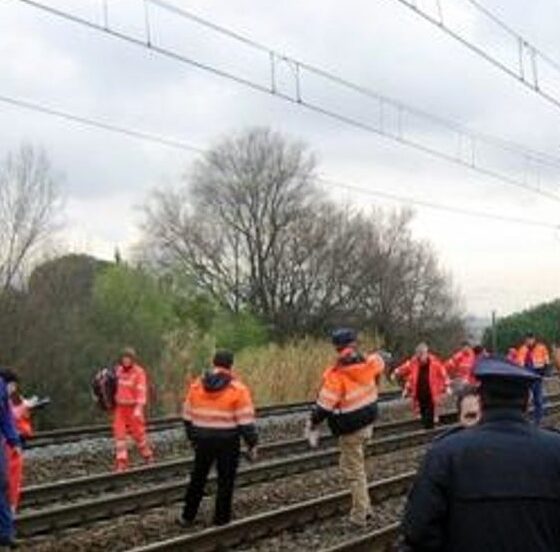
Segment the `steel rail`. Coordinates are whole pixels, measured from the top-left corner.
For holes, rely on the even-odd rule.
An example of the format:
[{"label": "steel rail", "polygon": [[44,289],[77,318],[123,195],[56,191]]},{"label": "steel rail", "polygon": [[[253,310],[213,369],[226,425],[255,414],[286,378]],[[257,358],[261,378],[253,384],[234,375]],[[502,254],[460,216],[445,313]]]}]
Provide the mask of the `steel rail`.
[{"label": "steel rail", "polygon": [[[45,446],[63,444],[74,441],[96,437],[111,436],[111,429],[108,423],[55,429],[37,432],[35,436],[28,441],[28,448],[36,448]],[[257,408],[257,418],[263,418],[301,413],[308,411],[313,403],[308,401],[265,406]],[[152,419],[148,421],[148,431],[161,431],[167,429],[172,429],[180,425],[182,420],[181,416],[167,416]],[[380,394],[378,402],[388,402],[400,398],[402,391],[388,391]]]},{"label": "steel rail", "polygon": [[[177,502],[184,496],[185,480],[176,480],[170,482],[151,486],[147,489],[131,490],[76,502],[22,513],[16,520],[19,536],[26,537],[75,526],[128,513],[132,513]],[[274,480],[334,465],[338,461],[339,452],[335,446],[324,450],[302,453],[285,458],[270,460],[266,462],[241,467],[236,483],[241,487]],[[372,441],[367,445],[366,454],[370,457],[426,444],[448,428],[443,427],[432,430],[421,430],[399,435],[395,435]],[[214,473],[209,479],[211,493],[215,490],[216,477]]]},{"label": "steel rail", "polygon": [[[212,552],[255,541],[291,528],[299,527],[319,519],[328,519],[346,510],[349,506],[351,497],[349,491],[343,491],[319,498],[299,503],[272,511],[241,519],[223,527],[211,528],[198,532],[135,548],[128,552]],[[370,484],[368,490],[373,504],[379,504],[386,500],[405,495],[415,476],[415,472],[408,472]],[[385,547],[394,534],[379,534],[378,539],[383,539]],[[382,550],[385,548],[368,548],[367,550]]]},{"label": "steel rail", "polygon": [[[192,457],[171,460],[150,465],[133,468],[121,473],[103,473],[58,481],[52,483],[29,486],[23,489],[22,502],[22,508],[37,507],[46,504],[68,500],[88,494],[113,491],[140,482],[151,482],[183,476],[189,471],[193,461]],[[265,458],[279,455],[294,454],[309,451],[308,441],[303,438],[293,439],[263,443],[259,448],[260,455]],[[376,439],[392,435],[413,432],[421,428],[420,421],[413,419],[403,421],[389,422],[374,425],[374,434]],[[321,436],[321,446],[335,446],[336,438],[329,434]],[[453,423],[456,419],[456,414],[450,413],[442,416],[440,421],[445,425]]]},{"label": "steel rail", "polygon": [[399,533],[400,523],[396,522],[379,529],[349,540],[344,541],[336,545],[321,550],[320,552],[386,552],[394,550],[394,545]]},{"label": "steel rail", "polygon": [[[128,513],[132,513],[177,502],[182,498],[184,491],[184,481],[177,480],[171,482],[133,491],[129,490],[116,494],[80,501],[66,505],[62,505],[22,513],[17,519],[18,532],[22,536],[26,537],[75,526]],[[309,452],[283,459],[278,459],[259,464],[241,467],[237,481],[240,487],[273,480],[333,465],[338,457],[338,450],[333,447],[319,452]],[[394,435],[373,441],[368,444],[366,453],[369,457],[425,444],[448,428],[441,427],[433,430],[414,431],[403,435]],[[548,415],[560,411],[560,401],[549,406],[547,410]],[[211,476],[210,481],[212,492],[217,477]],[[285,442],[270,445],[286,448]],[[449,414],[446,419],[452,419],[453,415]]]}]

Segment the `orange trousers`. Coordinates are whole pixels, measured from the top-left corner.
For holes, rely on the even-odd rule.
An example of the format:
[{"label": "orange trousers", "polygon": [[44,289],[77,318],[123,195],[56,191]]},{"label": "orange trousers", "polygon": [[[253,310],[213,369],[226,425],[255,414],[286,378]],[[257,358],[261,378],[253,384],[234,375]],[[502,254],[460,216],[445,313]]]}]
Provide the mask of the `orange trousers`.
[{"label": "orange trousers", "polygon": [[24,462],[22,453],[14,448],[6,444],[5,447],[5,453],[7,461],[8,477],[8,492],[9,504],[14,512],[18,509],[20,501],[22,488],[23,476],[23,466]]},{"label": "orange trousers", "polygon": [[127,436],[130,435],[136,443],[140,453],[145,461],[152,461],[153,457],[153,453],[147,438],[146,431],[145,420],[134,415],[135,406],[130,406],[119,405],[115,408],[113,420],[113,433],[115,442],[116,462],[116,470],[119,471],[127,470],[129,463],[127,441]]}]

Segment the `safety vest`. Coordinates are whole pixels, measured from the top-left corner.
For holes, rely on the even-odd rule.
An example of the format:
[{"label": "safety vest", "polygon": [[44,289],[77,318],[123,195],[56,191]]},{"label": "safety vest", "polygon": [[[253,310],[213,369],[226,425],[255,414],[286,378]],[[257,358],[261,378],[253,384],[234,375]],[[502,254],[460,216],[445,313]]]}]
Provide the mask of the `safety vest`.
[{"label": "safety vest", "polygon": [[[183,407],[183,417],[185,421],[191,423],[195,428],[234,434],[241,426],[249,426],[255,424],[255,411],[250,392],[247,386],[227,369],[217,368],[205,376],[197,378],[188,388]],[[213,374],[218,379],[223,376],[220,386],[215,389],[210,389],[204,384]]]},{"label": "safety vest", "polygon": [[517,352],[517,362],[520,366],[529,367],[536,369],[541,369],[550,363],[549,353],[547,347],[541,343],[536,343],[531,352],[532,362],[532,367],[528,362],[529,356],[529,347],[526,345],[522,345]]},{"label": "safety vest", "polygon": [[17,404],[10,400],[10,406],[13,418],[18,432],[22,437],[27,438],[31,437],[33,434],[33,429],[31,419],[31,412],[23,399]]},{"label": "safety vest", "polygon": [[377,378],[384,372],[384,363],[379,355],[370,355],[367,359],[354,349],[348,348],[340,353],[337,363],[324,372],[321,386],[316,403],[317,407],[328,413],[327,419],[332,432],[336,435],[354,432],[372,423],[377,415],[377,401],[378,395]]},{"label": "safety vest", "polygon": [[146,405],[147,401],[147,379],[145,370],[137,364],[133,364],[130,368],[126,369],[120,364],[116,369],[117,387],[115,397],[115,404],[118,406],[127,406]]},{"label": "safety vest", "polygon": [[473,370],[475,362],[475,352],[470,348],[467,350],[461,349],[454,354],[446,363],[446,366],[449,376],[453,378],[460,378],[470,383],[474,383],[475,379],[473,374]]}]

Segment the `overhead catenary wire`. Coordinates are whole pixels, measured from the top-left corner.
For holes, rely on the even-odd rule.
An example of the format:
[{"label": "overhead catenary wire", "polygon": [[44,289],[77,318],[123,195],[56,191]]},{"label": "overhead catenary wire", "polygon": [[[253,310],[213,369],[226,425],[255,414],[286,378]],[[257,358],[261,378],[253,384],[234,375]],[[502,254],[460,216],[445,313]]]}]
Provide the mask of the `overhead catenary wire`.
[{"label": "overhead catenary wire", "polygon": [[[526,172],[520,177],[515,177],[491,167],[483,166],[477,157],[477,151],[481,144],[488,144],[522,156],[528,167],[538,166],[540,169],[548,167],[560,168],[560,159],[553,156],[483,134],[473,133],[445,120],[408,106],[403,103],[351,82],[335,74],[318,68],[282,54],[251,39],[208,21],[160,0],[145,0],[151,4],[170,11],[215,31],[240,41],[270,55],[273,70],[275,61],[283,61],[289,63],[298,69],[295,76],[297,91],[295,95],[281,91],[274,83],[264,84],[188,57],[178,52],[156,44],[153,37],[143,39],[80,17],[33,0],[17,0],[20,2],[73,22],[147,49],[164,56],[233,81],[263,93],[269,94],[331,119],[392,140],[406,146],[499,180],[505,183],[537,194],[560,203],[560,196],[538,185],[529,184]],[[311,102],[302,96],[300,72],[304,70],[378,101],[381,112],[384,106],[391,106],[398,115],[402,126],[402,114],[422,117],[458,133],[459,138],[465,138],[470,148],[467,154],[461,151],[453,154],[422,142],[406,134],[401,127],[394,132],[348,115],[316,103]]]},{"label": "overhead catenary wire", "polygon": [[[56,117],[69,122],[96,129],[124,135],[133,138],[171,148],[185,151],[202,156],[207,152],[205,148],[170,137],[158,135],[142,130],[130,128],[90,117],[73,113],[40,103],[14,98],[4,95],[0,95],[0,102],[16,107],[41,113],[45,115]],[[327,186],[351,191],[396,202],[404,205],[408,205],[466,216],[481,218],[502,222],[553,230],[560,231],[560,225],[545,221],[540,221],[494,213],[473,210],[392,193],[382,190],[361,186],[321,174],[316,179],[321,183]]]},{"label": "overhead catenary wire", "polygon": [[[527,39],[482,5],[476,0],[462,0],[469,4],[482,15],[498,26],[514,40],[518,60],[517,67],[509,66],[498,58],[498,54],[487,49],[464,36],[450,26],[441,11],[436,18],[426,9],[413,0],[396,0],[408,8],[495,67],[522,84],[530,90],[538,95],[556,108],[560,108],[560,90],[556,90],[555,93],[545,89],[539,70],[539,61],[550,69],[556,72],[556,79],[560,78],[560,63],[534,45]],[[525,56],[530,58],[529,68],[526,67]]]},{"label": "overhead catenary wire", "polygon": [[203,153],[203,150],[197,148],[182,141],[172,138],[165,137],[142,130],[125,127],[108,122],[72,113],[40,103],[7,96],[0,93],[0,102],[21,108],[38,112],[81,124],[87,126],[125,135],[142,140],[162,145],[195,153]]}]

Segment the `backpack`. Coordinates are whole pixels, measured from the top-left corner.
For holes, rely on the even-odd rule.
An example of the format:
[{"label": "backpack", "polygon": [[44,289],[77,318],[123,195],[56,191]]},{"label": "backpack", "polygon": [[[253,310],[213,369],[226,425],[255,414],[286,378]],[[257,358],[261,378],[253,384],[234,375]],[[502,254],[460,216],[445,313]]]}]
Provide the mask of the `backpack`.
[{"label": "backpack", "polygon": [[115,397],[117,389],[117,377],[115,368],[103,368],[95,374],[91,382],[91,388],[93,399],[102,410],[107,411],[112,411],[115,407]]}]

